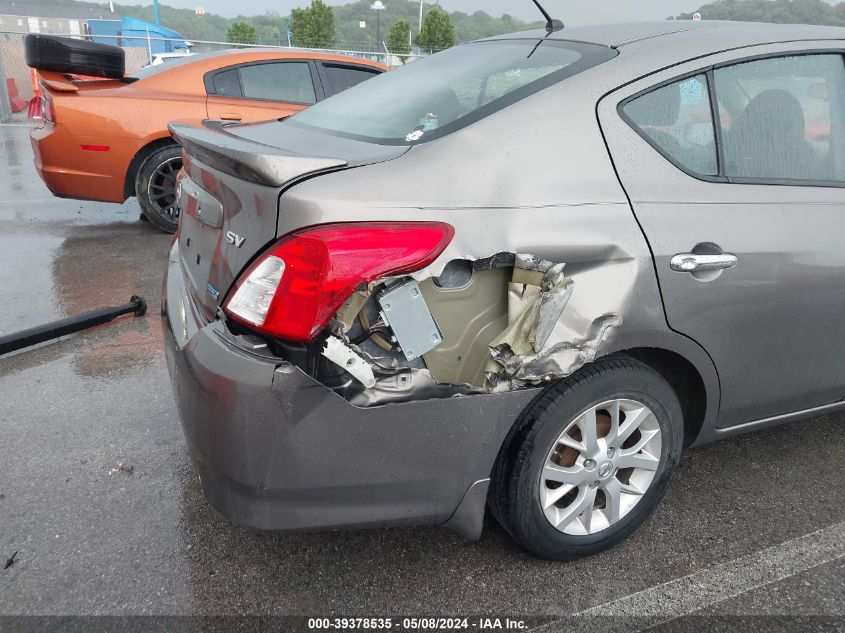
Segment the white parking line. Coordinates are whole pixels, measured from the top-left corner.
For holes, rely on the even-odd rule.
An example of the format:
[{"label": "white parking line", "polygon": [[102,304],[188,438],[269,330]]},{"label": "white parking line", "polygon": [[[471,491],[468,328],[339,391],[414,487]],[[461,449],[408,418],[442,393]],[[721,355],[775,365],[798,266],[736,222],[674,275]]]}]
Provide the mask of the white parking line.
[{"label": "white parking line", "polygon": [[637,628],[636,623],[646,628],[690,614],[758,588],[784,580],[800,573],[845,557],[845,522],[841,522],[811,533],[713,567],[663,583],[577,613],[556,623],[552,623],[539,630],[567,630],[569,624],[579,631],[592,630],[614,630],[617,625],[629,631]]}]

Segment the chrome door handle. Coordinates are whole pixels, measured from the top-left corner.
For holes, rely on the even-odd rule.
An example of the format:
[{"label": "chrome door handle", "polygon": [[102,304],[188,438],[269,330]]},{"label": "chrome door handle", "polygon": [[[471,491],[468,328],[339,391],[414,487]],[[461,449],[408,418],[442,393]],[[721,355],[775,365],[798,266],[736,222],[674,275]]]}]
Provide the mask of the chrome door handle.
[{"label": "chrome door handle", "polygon": [[705,254],[681,253],[673,256],[670,261],[670,267],[673,271],[694,273],[699,272],[728,269],[737,265],[738,261],[737,257],[731,253],[715,254]]}]

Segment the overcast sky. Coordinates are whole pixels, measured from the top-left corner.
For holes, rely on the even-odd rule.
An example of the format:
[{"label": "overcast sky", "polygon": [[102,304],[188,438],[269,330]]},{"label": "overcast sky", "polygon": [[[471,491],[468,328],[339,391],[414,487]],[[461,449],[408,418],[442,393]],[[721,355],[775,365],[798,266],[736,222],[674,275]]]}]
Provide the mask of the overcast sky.
[{"label": "overcast sky", "polygon": [[[572,25],[619,21],[662,20],[669,16],[695,9],[708,0],[540,0],[554,17]],[[198,4],[203,6],[206,11],[232,17],[238,14],[247,15],[260,14],[272,9],[283,15],[287,15],[292,7],[308,5],[308,0],[240,0],[236,3],[229,0],[159,0],[164,4],[184,8],[193,8]],[[536,19],[539,13],[531,0],[441,0],[441,4],[452,12],[458,10],[470,13],[482,9],[495,16],[505,13],[524,19]],[[330,4],[345,4],[345,0],[328,0]],[[389,11],[390,0],[385,0]]]}]

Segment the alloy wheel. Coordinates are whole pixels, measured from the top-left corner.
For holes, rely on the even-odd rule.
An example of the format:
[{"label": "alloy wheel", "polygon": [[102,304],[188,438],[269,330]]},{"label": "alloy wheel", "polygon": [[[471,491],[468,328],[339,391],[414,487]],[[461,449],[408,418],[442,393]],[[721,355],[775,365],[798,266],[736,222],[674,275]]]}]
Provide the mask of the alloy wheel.
[{"label": "alloy wheel", "polygon": [[150,178],[147,193],[150,204],[155,208],[160,215],[171,217],[175,223],[178,219],[179,213],[176,197],[176,176],[182,165],[181,157],[173,157],[162,162],[155,170]]},{"label": "alloy wheel", "polygon": [[660,462],[662,439],[659,424],[653,412],[643,404],[629,399],[614,399],[591,407],[567,424],[549,452],[540,476],[540,504],[547,519],[557,530],[570,535],[587,535],[599,532],[615,524],[636,506],[653,481]]}]

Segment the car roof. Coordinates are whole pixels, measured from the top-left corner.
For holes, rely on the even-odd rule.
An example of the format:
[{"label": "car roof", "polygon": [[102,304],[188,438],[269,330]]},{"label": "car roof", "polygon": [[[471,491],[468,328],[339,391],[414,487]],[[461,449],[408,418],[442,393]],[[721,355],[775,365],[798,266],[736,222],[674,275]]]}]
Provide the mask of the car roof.
[{"label": "car roof", "polygon": [[144,81],[147,85],[169,76],[202,74],[225,66],[243,63],[267,61],[278,59],[283,60],[311,59],[321,61],[356,64],[379,70],[387,70],[384,65],[362,57],[357,57],[324,51],[316,51],[307,49],[270,47],[246,47],[234,49],[180,55],[180,59],[167,65],[148,66],[130,75],[139,81]]},{"label": "car roof", "polygon": [[625,23],[566,28],[549,34],[542,29],[489,38],[487,40],[516,39],[546,39],[563,42],[570,41],[594,44],[618,50],[620,54],[613,59],[586,72],[593,80],[597,90],[610,90],[631,80],[683,62],[727,51],[762,45],[795,42],[845,40],[845,27],[719,21],[667,20],[662,22]]},{"label": "car roof", "polygon": [[685,46],[690,43],[710,43],[714,50],[785,41],[823,39],[845,39],[845,28],[841,27],[794,24],[776,24],[755,22],[717,21],[668,20],[659,22],[623,23],[570,27],[548,34],[543,30],[528,31],[489,38],[491,40],[517,38],[541,38],[592,43],[615,48],[628,47],[647,41],[651,44],[662,43],[668,46]]}]

